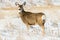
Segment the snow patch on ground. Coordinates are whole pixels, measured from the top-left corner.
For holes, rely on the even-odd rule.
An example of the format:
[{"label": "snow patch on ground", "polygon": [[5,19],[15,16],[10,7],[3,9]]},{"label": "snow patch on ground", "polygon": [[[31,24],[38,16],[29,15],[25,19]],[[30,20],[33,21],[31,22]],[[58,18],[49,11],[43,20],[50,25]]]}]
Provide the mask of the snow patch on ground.
[{"label": "snow patch on ground", "polygon": [[[9,40],[60,40],[58,27],[55,27],[51,25],[53,24],[49,21],[46,22],[45,27],[45,34],[46,32],[45,36],[42,36],[41,29],[39,26],[40,25],[34,25],[36,26],[32,25],[33,27],[34,28],[30,28],[28,31],[26,25],[22,22],[21,18],[9,18],[11,19],[7,18],[5,19],[1,19],[0,22],[0,36],[2,40],[6,40],[4,39]],[[60,26],[59,23],[58,26]]]}]

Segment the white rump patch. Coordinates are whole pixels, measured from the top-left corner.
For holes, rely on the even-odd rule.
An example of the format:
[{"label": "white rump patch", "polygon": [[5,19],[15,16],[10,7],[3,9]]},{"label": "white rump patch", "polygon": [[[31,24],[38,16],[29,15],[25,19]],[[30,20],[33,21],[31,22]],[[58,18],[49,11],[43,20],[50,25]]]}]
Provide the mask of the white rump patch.
[{"label": "white rump patch", "polygon": [[44,14],[42,17],[42,20],[45,20],[46,18],[46,16]]}]

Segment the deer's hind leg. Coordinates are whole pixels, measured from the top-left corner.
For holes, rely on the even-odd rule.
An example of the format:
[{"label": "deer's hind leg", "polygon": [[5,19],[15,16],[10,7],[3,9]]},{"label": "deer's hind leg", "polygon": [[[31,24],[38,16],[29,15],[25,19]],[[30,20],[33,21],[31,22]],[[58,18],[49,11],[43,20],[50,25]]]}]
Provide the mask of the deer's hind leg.
[{"label": "deer's hind leg", "polygon": [[42,29],[42,34],[45,35],[45,30],[43,29],[45,29],[44,26],[45,25],[40,25]]},{"label": "deer's hind leg", "polygon": [[38,18],[37,22],[38,24],[42,29],[42,33],[44,36],[45,33],[45,29],[44,31],[45,27],[44,26],[45,20],[42,20],[42,18]]},{"label": "deer's hind leg", "polygon": [[45,33],[45,29],[44,31],[45,28],[43,24],[42,23],[40,24],[39,22],[39,25],[42,29],[42,33],[44,36]]}]

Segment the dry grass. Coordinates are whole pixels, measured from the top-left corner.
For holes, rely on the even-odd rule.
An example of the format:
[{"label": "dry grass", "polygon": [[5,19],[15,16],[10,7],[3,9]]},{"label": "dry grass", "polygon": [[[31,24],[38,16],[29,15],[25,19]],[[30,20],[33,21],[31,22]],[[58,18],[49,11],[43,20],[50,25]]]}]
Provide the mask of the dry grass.
[{"label": "dry grass", "polygon": [[3,8],[0,8],[0,10],[17,10],[19,8],[17,7],[7,7]]},{"label": "dry grass", "polygon": [[[59,9],[60,9],[60,6],[34,6],[28,7],[30,6],[25,6],[26,11],[29,7],[30,9],[28,10],[36,9],[40,9],[38,10],[43,9],[56,9],[54,8]],[[18,10],[18,7],[16,6],[14,7],[8,7],[0,8],[0,10]]]}]

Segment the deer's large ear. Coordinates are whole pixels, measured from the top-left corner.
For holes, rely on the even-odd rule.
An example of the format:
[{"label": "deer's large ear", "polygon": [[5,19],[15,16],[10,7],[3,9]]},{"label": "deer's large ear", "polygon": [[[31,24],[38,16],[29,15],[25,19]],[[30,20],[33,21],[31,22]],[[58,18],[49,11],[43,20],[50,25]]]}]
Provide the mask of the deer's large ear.
[{"label": "deer's large ear", "polygon": [[26,2],[24,2],[23,5],[26,5]]},{"label": "deer's large ear", "polygon": [[20,4],[17,2],[15,2],[16,7],[18,5]]}]

